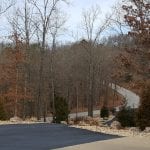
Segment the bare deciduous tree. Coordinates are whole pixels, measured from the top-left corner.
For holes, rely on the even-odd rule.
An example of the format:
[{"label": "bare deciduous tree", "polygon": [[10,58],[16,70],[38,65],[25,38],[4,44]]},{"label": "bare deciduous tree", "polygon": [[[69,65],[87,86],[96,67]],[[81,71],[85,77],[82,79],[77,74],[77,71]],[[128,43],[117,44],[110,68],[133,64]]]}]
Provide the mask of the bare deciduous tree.
[{"label": "bare deciduous tree", "polygon": [[110,22],[111,14],[108,18],[108,16],[105,18],[103,23],[99,24],[99,21],[102,22],[102,17],[100,20],[100,8],[97,6],[90,8],[90,9],[83,12],[83,25],[86,36],[85,39],[88,41],[83,41],[83,44],[87,51],[89,58],[88,56],[89,70],[88,78],[89,86],[89,90],[88,107],[88,115],[92,117],[93,115],[93,109],[94,93],[95,75],[96,71],[95,68],[94,59],[93,61],[94,55],[93,50],[96,45],[97,44],[98,44],[99,39],[101,35],[107,28],[110,24]]},{"label": "bare deciduous tree", "polygon": [[66,18],[60,10],[56,9],[55,8],[55,13],[53,14],[52,19],[50,23],[50,32],[52,39],[52,46],[50,58],[51,61],[50,62],[51,80],[51,85],[52,95],[53,111],[53,115],[55,112],[55,82],[54,75],[55,77],[54,61],[56,46],[56,42],[57,38],[61,32],[65,30],[64,26],[66,22]]},{"label": "bare deciduous tree", "polygon": [[[44,101],[43,99],[42,91],[44,86],[44,84],[43,86],[44,80],[43,70],[44,64],[44,56],[46,45],[46,37],[50,28],[50,24],[52,17],[55,12],[56,8],[57,10],[57,4],[58,6],[61,1],[67,2],[64,0],[43,0],[42,3],[38,0],[39,1],[31,0],[30,3],[35,7],[38,19],[39,18],[40,16],[40,21],[38,20],[39,24],[38,23],[38,28],[42,35],[41,44],[41,56],[40,61],[39,78],[39,89],[37,105],[37,118],[40,119],[41,109],[40,105],[41,105],[43,102],[45,107],[46,105],[45,99]],[[44,120],[45,122],[46,120],[45,111],[43,112]]]},{"label": "bare deciduous tree", "polygon": [[15,0],[4,0],[6,1],[2,0],[0,3],[0,15],[2,15],[4,13],[15,4]]}]

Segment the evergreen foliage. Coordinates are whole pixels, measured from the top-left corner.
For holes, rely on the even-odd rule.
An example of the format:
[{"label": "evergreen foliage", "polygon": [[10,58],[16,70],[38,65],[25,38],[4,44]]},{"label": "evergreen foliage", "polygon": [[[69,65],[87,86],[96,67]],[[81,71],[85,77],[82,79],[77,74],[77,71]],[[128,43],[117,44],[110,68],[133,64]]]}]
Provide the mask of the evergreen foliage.
[{"label": "evergreen foliage", "polygon": [[143,130],[147,127],[150,127],[150,81],[149,84],[148,82],[143,90],[141,98],[141,104],[138,111],[137,116],[137,121],[136,119],[137,125],[137,127],[138,125],[140,129]]},{"label": "evergreen foliage", "polygon": [[68,123],[68,118],[69,112],[68,105],[65,98],[61,97],[55,96],[55,110],[53,118],[54,118],[53,122],[56,123],[61,123],[61,121],[67,121]]},{"label": "evergreen foliage", "polygon": [[101,108],[100,117],[104,119],[104,118],[108,118],[109,116],[109,111],[107,107],[105,106],[104,106]]},{"label": "evergreen foliage", "polygon": [[136,125],[135,121],[136,111],[133,109],[124,107],[121,111],[120,110],[116,116],[118,122],[119,121],[121,123],[122,127],[134,127]]},{"label": "evergreen foliage", "polygon": [[3,103],[0,102],[0,120],[4,121],[5,120],[7,119],[6,113],[4,109]]}]

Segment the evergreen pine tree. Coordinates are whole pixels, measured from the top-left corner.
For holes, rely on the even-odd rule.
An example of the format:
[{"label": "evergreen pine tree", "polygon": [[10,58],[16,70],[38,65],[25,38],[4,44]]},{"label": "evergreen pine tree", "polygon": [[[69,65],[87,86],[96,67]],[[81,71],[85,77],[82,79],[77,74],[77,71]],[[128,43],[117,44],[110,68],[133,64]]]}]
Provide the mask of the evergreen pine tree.
[{"label": "evergreen pine tree", "polygon": [[6,113],[4,109],[3,103],[0,102],[0,120],[4,121],[5,119],[6,121]]},{"label": "evergreen pine tree", "polygon": [[68,123],[68,116],[69,114],[68,105],[66,101],[67,100],[62,97],[55,96],[55,108],[54,117],[52,118],[54,118],[53,122],[57,123],[61,123],[61,121],[67,121]]},{"label": "evergreen pine tree", "polygon": [[149,127],[150,125],[150,82],[148,83],[147,83],[142,93],[141,100],[141,104],[138,111],[137,116],[137,124],[140,128],[142,130],[146,129],[145,128],[145,127]]},{"label": "evergreen pine tree", "polygon": [[104,119],[104,118],[108,118],[109,116],[109,111],[107,107],[104,106],[101,108],[100,117]]}]

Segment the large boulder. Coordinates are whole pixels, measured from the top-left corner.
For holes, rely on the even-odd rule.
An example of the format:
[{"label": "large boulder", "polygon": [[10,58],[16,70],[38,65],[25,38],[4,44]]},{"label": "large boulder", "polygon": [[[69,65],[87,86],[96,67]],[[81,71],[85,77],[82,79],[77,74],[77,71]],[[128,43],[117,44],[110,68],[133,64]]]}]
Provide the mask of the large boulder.
[{"label": "large boulder", "polygon": [[10,122],[17,122],[15,123],[19,122],[22,122],[23,121],[20,117],[16,116],[15,116],[11,118],[10,117]]},{"label": "large boulder", "polygon": [[138,127],[132,127],[129,129],[130,133],[132,133],[134,135],[139,135],[140,131]]},{"label": "large boulder", "polygon": [[144,132],[149,133],[150,133],[150,127],[146,127],[144,131]]},{"label": "large boulder", "polygon": [[67,125],[67,122],[65,121],[61,121],[61,124]]},{"label": "large boulder", "polygon": [[111,128],[114,129],[121,129],[122,128],[121,123],[117,121],[113,121],[111,124]]},{"label": "large boulder", "polygon": [[139,128],[135,127],[131,127],[129,130],[129,131],[134,132],[139,132]]}]

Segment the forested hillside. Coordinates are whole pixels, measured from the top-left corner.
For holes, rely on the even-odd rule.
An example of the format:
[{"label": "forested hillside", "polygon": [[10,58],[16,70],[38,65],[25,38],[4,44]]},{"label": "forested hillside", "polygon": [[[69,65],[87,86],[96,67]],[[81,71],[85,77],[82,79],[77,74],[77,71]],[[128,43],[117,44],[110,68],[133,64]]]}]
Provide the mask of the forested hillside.
[{"label": "forested hillside", "polygon": [[[93,110],[101,108],[105,106],[111,110],[116,106],[122,104],[122,97],[114,90],[112,90],[110,84],[113,83],[130,89],[139,94],[146,83],[150,78],[150,5],[148,1],[144,0],[135,0],[121,3],[115,6],[113,13],[109,14],[104,18],[101,18],[100,8],[96,6],[84,11],[81,15],[83,34],[79,39],[69,43],[61,44],[58,39],[59,35],[63,32],[65,37],[65,24],[67,20],[61,9],[62,4],[69,8],[68,2],[61,0],[32,1],[24,0],[22,9],[11,7],[17,4],[11,2],[6,6],[2,6],[0,10],[2,15],[11,8],[14,13],[8,20],[10,27],[10,34],[7,40],[0,43],[0,105],[2,105],[8,119],[9,118],[15,116],[23,118],[35,116],[38,119],[55,114],[55,102],[56,98],[60,97],[66,100],[70,112],[87,111],[89,116],[93,116]],[[97,21],[102,23],[98,25]]]}]

